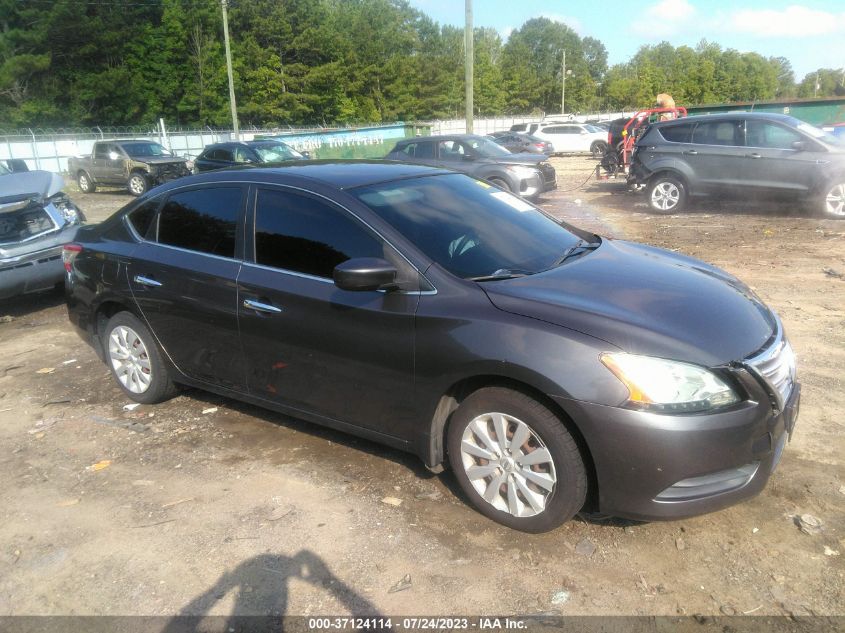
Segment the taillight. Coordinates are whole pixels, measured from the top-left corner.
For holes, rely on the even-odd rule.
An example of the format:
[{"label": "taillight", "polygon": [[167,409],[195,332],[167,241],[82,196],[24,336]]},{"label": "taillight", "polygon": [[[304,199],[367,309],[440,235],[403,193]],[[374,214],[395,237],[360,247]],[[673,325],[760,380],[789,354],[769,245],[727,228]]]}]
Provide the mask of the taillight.
[{"label": "taillight", "polygon": [[71,272],[73,262],[76,257],[83,249],[81,245],[71,243],[63,245],[62,258],[65,270],[69,273]]}]

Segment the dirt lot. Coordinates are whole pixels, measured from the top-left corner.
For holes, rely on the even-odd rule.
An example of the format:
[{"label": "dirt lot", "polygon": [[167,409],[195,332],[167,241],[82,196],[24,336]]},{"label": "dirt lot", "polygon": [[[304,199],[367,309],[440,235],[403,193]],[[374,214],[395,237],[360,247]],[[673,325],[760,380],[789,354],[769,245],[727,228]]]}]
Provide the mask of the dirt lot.
[{"label": "dirt lot", "polygon": [[[707,203],[679,216],[653,216],[642,199],[615,185],[590,183],[577,190],[595,162],[579,158],[556,158],[561,189],[543,200],[543,207],[557,216],[611,236],[643,241],[704,259],[739,276],[780,313],[798,356],[804,399],[795,435],[767,489],[754,500],[712,515],[668,523],[638,524],[582,517],[551,533],[537,536],[514,533],[485,519],[466,504],[449,474],[430,475],[414,457],[232,401],[193,391],[162,405],[123,410],[127,402],[93,352],[69,330],[61,297],[48,295],[1,302],[0,349],[0,614],[364,614],[677,614],[832,615],[845,613],[845,318],[845,222],[818,219],[784,204]],[[72,195],[92,220],[99,220],[130,200],[123,192]],[[807,513],[822,520],[822,532],[808,536],[798,529],[795,516]],[[402,501],[397,507],[383,502],[389,496]],[[394,590],[408,574],[410,587]]]}]

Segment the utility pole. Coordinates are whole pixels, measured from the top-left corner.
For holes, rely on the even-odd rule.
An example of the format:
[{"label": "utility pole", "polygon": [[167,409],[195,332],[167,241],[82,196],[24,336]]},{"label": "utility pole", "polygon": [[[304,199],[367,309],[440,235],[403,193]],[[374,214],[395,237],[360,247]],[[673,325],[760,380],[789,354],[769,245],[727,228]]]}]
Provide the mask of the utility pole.
[{"label": "utility pole", "polygon": [[469,135],[473,133],[473,112],[474,108],[473,95],[473,69],[474,57],[472,0],[465,0],[465,82],[466,120],[466,131]]},{"label": "utility pole", "polygon": [[231,53],[228,27],[227,0],[221,0],[223,20],[225,48],[229,89],[229,95],[234,134],[236,142],[240,140],[237,114],[237,110],[234,87],[233,76]]},{"label": "utility pole", "polygon": [[565,114],[565,93],[566,71],[566,53],[565,48],[562,53],[562,85],[561,108],[561,114]]}]

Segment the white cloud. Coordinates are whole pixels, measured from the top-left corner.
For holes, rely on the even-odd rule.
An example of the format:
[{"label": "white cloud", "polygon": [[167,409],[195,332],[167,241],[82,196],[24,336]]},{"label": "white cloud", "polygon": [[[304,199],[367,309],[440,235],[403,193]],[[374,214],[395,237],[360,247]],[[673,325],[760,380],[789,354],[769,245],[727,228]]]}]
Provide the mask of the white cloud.
[{"label": "white cloud", "polygon": [[662,0],[647,7],[640,17],[631,23],[630,30],[637,35],[650,39],[662,39],[682,32],[693,23],[697,13],[696,8],[686,0]]},{"label": "white cloud", "polygon": [[838,14],[809,8],[801,5],[791,5],[781,10],[762,9],[758,10],[753,9],[737,10],[730,13],[724,23],[724,28],[733,32],[746,34],[762,38],[798,38],[827,35],[838,33],[845,34],[845,13]]},{"label": "white cloud", "polygon": [[583,27],[583,23],[577,18],[561,14],[551,13],[542,13],[539,17],[544,17],[555,22],[562,23],[569,27],[579,35],[583,35],[584,28]]}]

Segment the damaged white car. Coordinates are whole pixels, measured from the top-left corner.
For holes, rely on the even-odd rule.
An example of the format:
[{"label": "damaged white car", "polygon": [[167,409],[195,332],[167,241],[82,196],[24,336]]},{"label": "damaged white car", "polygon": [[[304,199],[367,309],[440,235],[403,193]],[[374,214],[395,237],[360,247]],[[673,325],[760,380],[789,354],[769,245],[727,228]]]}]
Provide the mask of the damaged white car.
[{"label": "damaged white car", "polygon": [[64,269],[62,258],[62,246],[73,240],[79,226],[86,218],[62,190],[64,183],[62,177],[55,173],[40,170],[14,173],[0,163],[0,300],[18,295],[52,288],[63,283]]}]

